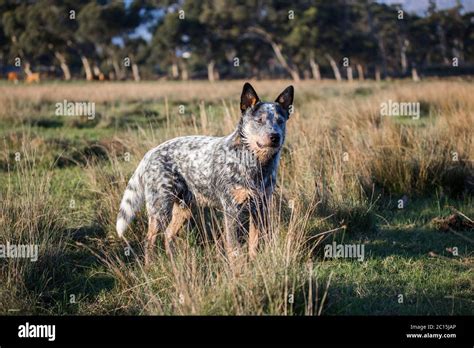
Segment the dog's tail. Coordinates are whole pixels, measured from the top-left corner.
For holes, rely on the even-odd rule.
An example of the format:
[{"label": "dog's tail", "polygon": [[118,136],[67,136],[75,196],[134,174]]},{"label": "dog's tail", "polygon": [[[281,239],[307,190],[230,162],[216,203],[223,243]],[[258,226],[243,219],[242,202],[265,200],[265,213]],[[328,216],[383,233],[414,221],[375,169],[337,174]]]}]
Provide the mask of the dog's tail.
[{"label": "dog's tail", "polygon": [[120,206],[120,208],[117,219],[116,228],[119,237],[123,237],[124,233],[129,225],[133,219],[136,213],[140,208],[144,200],[144,189],[141,178],[144,165],[144,161],[142,161],[129,181],[123,196]]}]

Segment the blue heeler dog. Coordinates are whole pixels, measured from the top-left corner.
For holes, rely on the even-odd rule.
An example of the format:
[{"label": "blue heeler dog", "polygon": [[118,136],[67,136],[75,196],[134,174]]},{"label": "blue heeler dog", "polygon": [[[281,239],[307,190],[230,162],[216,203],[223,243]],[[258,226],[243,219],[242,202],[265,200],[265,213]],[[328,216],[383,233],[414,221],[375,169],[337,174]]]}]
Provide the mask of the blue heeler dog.
[{"label": "blue heeler dog", "polygon": [[249,83],[245,83],[241,97],[241,118],[234,132],[224,137],[196,136],[185,136],[172,139],[147,152],[129,181],[120,205],[116,228],[121,238],[141,204],[145,200],[149,221],[145,252],[145,262],[149,262],[155,246],[156,238],[159,232],[164,232],[165,247],[168,254],[172,257],[173,241],[182,225],[191,217],[191,208],[192,204],[221,208],[223,212],[225,229],[224,243],[228,258],[238,253],[243,236],[247,236],[250,258],[255,257],[260,232],[266,231],[268,222],[268,204],[276,182],[276,176],[281,150],[285,137],[286,123],[291,113],[294,91],[292,86],[287,87],[273,102],[261,102],[254,89]]}]

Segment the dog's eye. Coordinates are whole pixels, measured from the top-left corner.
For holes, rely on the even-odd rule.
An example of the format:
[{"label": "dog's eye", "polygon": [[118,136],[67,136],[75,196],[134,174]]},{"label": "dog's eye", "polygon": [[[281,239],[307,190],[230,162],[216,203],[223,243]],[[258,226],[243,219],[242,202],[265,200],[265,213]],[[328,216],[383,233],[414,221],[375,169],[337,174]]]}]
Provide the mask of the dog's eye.
[{"label": "dog's eye", "polygon": [[277,124],[279,125],[283,125],[284,123],[284,119],[280,117],[280,118],[277,119]]}]

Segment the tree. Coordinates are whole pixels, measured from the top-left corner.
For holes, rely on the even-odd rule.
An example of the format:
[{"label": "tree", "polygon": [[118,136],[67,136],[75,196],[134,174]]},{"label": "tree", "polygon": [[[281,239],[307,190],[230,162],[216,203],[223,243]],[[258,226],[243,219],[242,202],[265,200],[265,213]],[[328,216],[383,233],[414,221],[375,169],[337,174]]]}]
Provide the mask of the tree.
[{"label": "tree", "polygon": [[179,75],[178,52],[183,50],[184,43],[183,39],[184,35],[184,26],[185,22],[179,18],[179,14],[175,9],[167,13],[158,24],[151,43],[151,47],[149,61],[156,63],[161,67],[166,66],[170,67],[170,72],[172,79],[178,79]]},{"label": "tree", "polygon": [[295,81],[300,81],[300,75],[297,67],[293,61],[293,56],[291,52],[291,47],[285,39],[291,35],[292,31],[294,37],[298,36],[298,29],[295,30],[292,26],[292,21],[295,15],[293,5],[289,3],[268,0],[257,3],[254,8],[249,9],[249,22],[247,26],[248,32],[256,35],[270,46],[274,53],[275,57],[281,65]]},{"label": "tree", "polygon": [[25,3],[10,9],[3,14],[2,22],[4,27],[4,31],[7,37],[9,37],[11,44],[10,55],[19,61],[26,75],[31,75],[31,60],[37,57],[37,51],[33,51],[26,45],[24,36],[26,32],[26,18],[28,14],[28,7]]},{"label": "tree", "polygon": [[341,58],[341,50],[344,42],[342,41],[344,33],[340,24],[343,20],[343,11],[340,11],[340,8],[344,8],[345,4],[342,0],[336,0],[330,3],[322,0],[317,2],[318,14],[316,22],[316,25],[319,29],[319,33],[317,43],[317,51],[319,52],[319,56],[323,56],[329,64],[337,81],[342,79],[336,59]]},{"label": "tree", "polygon": [[[205,0],[201,1],[181,0],[162,0],[157,7],[152,0],[117,1],[113,0],[38,0],[34,2],[0,1],[0,59],[11,64],[19,61],[26,74],[31,74],[31,69],[45,69],[61,72],[65,80],[82,70],[88,80],[108,74],[110,78],[140,80],[157,72],[166,74],[173,79],[206,78],[212,81],[221,78],[251,77],[263,78],[288,76],[295,80],[311,77],[318,80],[330,68],[336,80],[342,80],[342,73],[351,81],[356,67],[359,80],[375,70],[376,80],[384,76],[407,76],[410,70],[417,76],[417,68],[423,73],[437,65],[437,69],[448,69],[455,61],[462,64],[473,60],[473,13],[464,13],[460,2],[451,8],[438,11],[435,1],[431,0],[425,15],[409,14],[398,5],[388,5],[382,1],[366,0],[301,0],[295,3],[279,0]],[[145,28],[152,34],[150,39],[141,36]]]},{"label": "tree", "polygon": [[313,79],[320,80],[321,78],[320,69],[316,59],[317,54],[318,36],[319,29],[316,25],[317,15],[318,11],[316,7],[308,6],[307,8],[299,10],[296,14],[294,19],[293,25],[285,41],[294,53],[293,54],[294,60],[298,65],[303,66],[308,63],[310,67]]},{"label": "tree", "polygon": [[99,61],[106,61],[110,59],[113,68],[117,77],[122,75],[119,63],[120,59],[116,55],[116,45],[113,41],[114,38],[121,38],[123,42],[123,36],[128,34],[140,23],[139,9],[136,5],[126,8],[124,3],[110,0],[99,3],[94,1],[89,3],[82,8],[77,16],[79,25],[78,34],[79,41],[83,46],[88,45],[93,45],[94,51],[88,51],[92,57],[87,57],[83,50],[81,57],[87,77],[91,79],[90,65],[89,60],[92,58],[94,60],[92,71],[96,75],[101,73],[99,66]]}]

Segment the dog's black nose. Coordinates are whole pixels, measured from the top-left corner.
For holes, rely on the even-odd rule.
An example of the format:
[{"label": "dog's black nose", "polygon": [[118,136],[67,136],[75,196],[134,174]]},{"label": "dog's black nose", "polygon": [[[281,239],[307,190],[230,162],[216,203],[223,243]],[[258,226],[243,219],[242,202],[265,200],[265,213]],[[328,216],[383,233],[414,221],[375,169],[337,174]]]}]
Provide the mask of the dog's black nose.
[{"label": "dog's black nose", "polygon": [[272,145],[279,145],[280,143],[280,134],[276,133],[271,133],[270,136],[269,135]]}]

